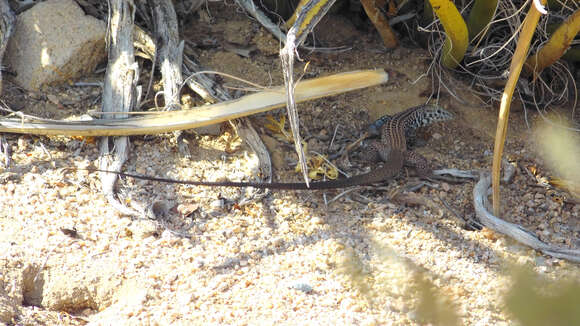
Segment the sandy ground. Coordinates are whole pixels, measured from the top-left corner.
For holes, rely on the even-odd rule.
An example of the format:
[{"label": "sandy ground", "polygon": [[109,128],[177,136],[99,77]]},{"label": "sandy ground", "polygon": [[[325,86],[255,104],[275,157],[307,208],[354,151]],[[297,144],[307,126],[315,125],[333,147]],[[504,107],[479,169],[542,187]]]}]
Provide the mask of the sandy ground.
[{"label": "sandy ground", "polygon": [[[272,191],[264,198],[246,205],[238,205],[249,190],[183,186],[128,179],[117,182],[124,204],[156,205],[162,212],[157,220],[122,217],[102,198],[98,176],[84,172],[63,172],[62,167],[87,166],[99,157],[93,140],[9,135],[13,150],[13,166],[0,171],[0,321],[8,324],[121,325],[166,324],[187,325],[418,325],[516,325],[517,313],[505,304],[514,283],[512,268],[519,265],[535,273],[534,278],[545,280],[578,279],[579,266],[542,255],[496,233],[469,227],[474,218],[471,182],[455,184],[437,182],[407,191],[418,180],[404,172],[395,180],[379,187],[359,187],[345,191]],[[352,50],[340,54],[303,53],[297,71],[310,61],[305,78],[365,68],[387,68],[401,73],[393,83],[299,105],[303,134],[311,151],[330,154],[357,138],[373,119],[427,102],[432,81],[424,75],[430,59],[420,48],[401,47],[386,53],[375,31],[356,29],[351,22],[338,15],[324,19],[315,36],[327,46],[350,45]],[[518,167],[514,181],[502,188],[504,218],[527,228],[548,242],[579,249],[580,206],[560,191],[542,188],[529,170],[545,176],[550,174],[535,146],[533,128],[527,128],[523,112],[514,103],[505,155]],[[126,169],[152,175],[203,180],[250,180],[257,171],[257,158],[226,124],[219,136],[188,134],[192,159],[180,158],[172,135],[132,138],[132,151]],[[266,85],[282,83],[277,41],[246,16],[221,3],[211,3],[211,23],[197,27],[195,17],[185,35],[201,44],[216,44],[199,50],[198,59],[206,66]],[[420,136],[426,144],[416,149],[436,166],[479,170],[490,167],[497,110],[480,106],[467,87],[456,85],[465,105],[443,92],[437,101],[457,116],[455,120],[427,128]],[[99,91],[61,88],[56,94],[67,109],[60,108],[41,94],[25,94],[7,84],[8,104],[31,113],[59,118],[91,107]],[[265,114],[251,118],[272,155],[276,181],[299,181],[292,144],[263,127],[268,121]],[[333,162],[353,175],[369,168],[353,153],[349,160]],[[257,46],[247,59],[224,49],[225,42]],[[528,113],[530,127],[539,123],[540,118]],[[280,110],[269,113],[278,119],[285,113]]]}]

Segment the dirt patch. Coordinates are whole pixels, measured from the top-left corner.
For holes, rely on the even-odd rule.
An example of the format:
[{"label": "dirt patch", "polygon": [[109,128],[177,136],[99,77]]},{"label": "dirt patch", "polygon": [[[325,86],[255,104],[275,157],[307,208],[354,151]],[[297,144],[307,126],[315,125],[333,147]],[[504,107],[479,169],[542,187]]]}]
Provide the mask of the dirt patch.
[{"label": "dirt patch", "polygon": [[[342,191],[271,192],[265,199],[243,206],[238,205],[247,189],[193,187],[126,179],[119,180],[118,188],[126,204],[154,203],[167,211],[160,220],[138,220],[120,216],[102,198],[98,176],[84,172],[63,172],[60,167],[85,166],[98,159],[98,149],[90,140],[9,135],[13,149],[13,167],[1,171],[0,201],[0,317],[5,323],[35,324],[170,324],[380,324],[410,325],[426,322],[421,299],[425,288],[432,289],[433,306],[443,313],[448,306],[457,315],[428,321],[457,319],[466,325],[505,325],[514,323],[502,300],[512,281],[505,267],[511,264],[528,266],[551,280],[578,276],[578,266],[544,256],[493,232],[469,230],[465,222],[473,219],[472,183],[424,185],[413,193],[423,201],[421,206],[387,200],[394,191],[402,191],[415,180],[402,175],[383,187],[358,187],[325,205]],[[304,134],[310,150],[328,154],[355,140],[372,120],[427,101],[432,82],[423,76],[430,61],[423,49],[402,47],[390,52],[382,51],[378,34],[357,30],[346,18],[331,16],[320,24],[318,38],[325,46],[352,45],[352,50],[340,54],[302,53],[297,72],[308,62],[305,78],[358,69],[383,68],[398,72],[390,84],[298,105]],[[578,249],[579,227],[580,205],[565,200],[557,201],[528,174],[525,167],[532,165],[549,174],[536,155],[532,134],[521,111],[512,113],[506,153],[520,167],[513,182],[502,189],[504,218],[523,225],[546,241]],[[256,158],[247,146],[238,142],[226,125],[221,136],[188,135],[193,158],[180,158],[172,135],[132,138],[132,153],[126,169],[152,175],[204,180],[246,180],[258,172]],[[265,85],[282,83],[280,63],[271,50],[276,41],[246,16],[221,3],[210,2],[213,23],[184,31],[187,37],[198,43],[211,37],[215,46],[199,48],[198,58],[206,66]],[[424,146],[415,150],[440,167],[475,169],[490,167],[496,110],[460,103],[443,93],[438,102],[458,116],[455,120],[428,128],[423,134]],[[82,101],[63,101],[23,92],[7,84],[6,102],[38,116],[45,103],[66,116],[95,105],[98,94],[90,89],[56,92],[58,99],[66,99],[74,91]],[[276,180],[300,180],[301,174],[295,171],[296,158],[292,144],[277,139],[264,126],[267,122],[265,113],[251,118],[273,154]],[[248,59],[226,50],[224,43],[259,44]],[[354,175],[369,168],[354,154],[348,162],[336,162],[341,168]],[[478,103],[465,87],[461,97],[469,103]],[[268,114],[281,117],[283,109]],[[530,114],[530,124],[540,119]]]}]

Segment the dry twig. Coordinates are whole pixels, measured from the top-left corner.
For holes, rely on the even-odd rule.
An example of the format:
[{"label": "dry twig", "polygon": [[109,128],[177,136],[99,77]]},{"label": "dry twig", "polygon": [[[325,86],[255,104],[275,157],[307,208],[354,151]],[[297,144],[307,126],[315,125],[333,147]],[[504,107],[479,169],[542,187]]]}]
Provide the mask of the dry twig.
[{"label": "dry twig", "polygon": [[575,250],[557,247],[543,242],[530,232],[519,225],[505,221],[490,213],[487,209],[488,204],[487,195],[488,190],[491,183],[491,177],[487,174],[482,174],[479,181],[474,188],[473,193],[474,204],[476,215],[481,223],[486,227],[500,233],[506,235],[519,242],[543,253],[557,258],[566,259],[575,262],[580,262],[580,250]]}]

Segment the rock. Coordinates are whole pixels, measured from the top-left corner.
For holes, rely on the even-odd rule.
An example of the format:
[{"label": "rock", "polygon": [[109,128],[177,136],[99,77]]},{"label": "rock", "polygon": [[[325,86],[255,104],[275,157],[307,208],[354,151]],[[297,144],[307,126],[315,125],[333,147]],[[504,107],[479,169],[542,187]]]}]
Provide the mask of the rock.
[{"label": "rock", "polygon": [[38,90],[44,85],[64,83],[93,71],[98,63],[102,62],[106,57],[105,44],[106,23],[93,17],[85,15],[81,8],[72,0],[49,0],[38,4],[17,16],[14,33],[8,45],[6,56],[6,62],[17,75],[13,80],[22,87],[32,91]]},{"label": "rock", "polygon": [[222,199],[217,199],[209,203],[209,206],[214,210],[220,210],[224,208],[225,204],[224,200]]},{"label": "rock", "polygon": [[309,284],[305,283],[296,283],[292,285],[291,284],[291,288],[296,290],[301,291],[308,294],[309,292],[310,294],[313,290],[313,289]]},{"label": "rock", "polygon": [[81,311],[85,309],[98,310],[100,311],[111,304],[114,294],[117,293],[123,281],[118,273],[118,261],[110,259],[106,259],[92,263],[75,265],[65,274],[61,269],[56,268],[43,272],[42,297],[41,306],[49,310],[66,311]]}]

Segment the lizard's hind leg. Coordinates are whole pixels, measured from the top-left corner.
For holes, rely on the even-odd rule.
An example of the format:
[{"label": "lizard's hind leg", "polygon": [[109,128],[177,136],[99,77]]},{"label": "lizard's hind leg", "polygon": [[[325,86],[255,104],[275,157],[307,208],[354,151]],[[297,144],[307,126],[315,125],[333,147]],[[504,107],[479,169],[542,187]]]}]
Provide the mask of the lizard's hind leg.
[{"label": "lizard's hind leg", "polygon": [[416,169],[417,173],[420,177],[425,177],[430,175],[432,171],[432,167],[428,160],[419,154],[411,151],[406,151],[404,159],[405,159],[405,166],[412,167]]}]

